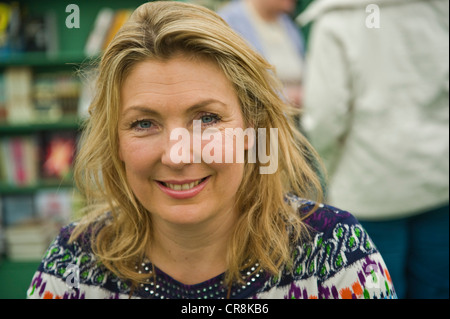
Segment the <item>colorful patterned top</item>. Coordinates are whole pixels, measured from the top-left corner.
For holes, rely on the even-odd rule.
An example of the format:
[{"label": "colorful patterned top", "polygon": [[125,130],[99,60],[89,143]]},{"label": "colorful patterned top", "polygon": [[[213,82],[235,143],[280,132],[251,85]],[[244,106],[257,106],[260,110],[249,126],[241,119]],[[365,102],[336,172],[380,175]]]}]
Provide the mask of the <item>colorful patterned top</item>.
[{"label": "colorful patterned top", "polygon": [[[311,299],[322,298],[396,298],[390,275],[381,256],[363,228],[351,214],[330,206],[320,205],[319,209],[304,220],[312,229],[311,240],[298,245],[293,253],[294,267],[283,271],[277,276],[272,276],[264,271],[255,272],[257,264],[242,271],[245,284],[236,284],[229,288],[223,285],[224,274],[195,285],[185,285],[172,278],[146,260],[135,266],[142,271],[157,274],[133,290],[126,280],[122,280],[99,264],[88,245],[77,242],[68,245],[68,240],[73,229],[73,224],[63,228],[58,236],[50,246],[33,278],[27,293],[29,298],[154,298],[160,299],[173,298],[269,298],[307,298]],[[314,204],[290,195],[286,199],[302,214],[308,212]]]}]

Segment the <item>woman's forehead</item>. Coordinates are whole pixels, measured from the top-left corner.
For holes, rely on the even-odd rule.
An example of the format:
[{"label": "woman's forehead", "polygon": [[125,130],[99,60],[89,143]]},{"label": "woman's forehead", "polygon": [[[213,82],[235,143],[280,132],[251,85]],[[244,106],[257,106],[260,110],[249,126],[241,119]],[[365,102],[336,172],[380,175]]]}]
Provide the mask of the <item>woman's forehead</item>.
[{"label": "woman's forehead", "polygon": [[146,104],[150,101],[157,104],[163,105],[167,103],[198,104],[199,101],[215,99],[227,105],[231,100],[235,102],[237,98],[236,93],[232,84],[218,66],[218,65],[210,60],[197,60],[187,59],[179,56],[164,61],[158,60],[147,60],[136,64],[123,83],[121,90],[122,107],[125,108],[142,104]]}]

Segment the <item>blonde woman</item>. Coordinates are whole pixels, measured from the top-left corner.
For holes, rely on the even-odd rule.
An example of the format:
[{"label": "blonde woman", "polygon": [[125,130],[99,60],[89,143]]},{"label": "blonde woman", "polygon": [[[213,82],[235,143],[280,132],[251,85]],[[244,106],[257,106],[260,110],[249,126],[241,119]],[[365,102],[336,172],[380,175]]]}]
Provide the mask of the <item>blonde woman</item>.
[{"label": "blonde woman", "polygon": [[[257,54],[214,13],[202,7],[181,3],[160,1],[141,5],[118,33],[103,55],[100,65],[96,96],[90,107],[90,116],[85,125],[76,164],[76,181],[88,204],[82,221],[65,227],[50,247],[33,279],[28,292],[29,298],[353,298],[388,298],[396,297],[384,262],[366,233],[349,213],[319,204],[322,196],[319,162],[314,151],[292,122],[290,109],[279,96],[280,88],[269,65]],[[231,145],[224,142],[231,133]],[[244,151],[244,160],[240,160],[240,151]]]}]

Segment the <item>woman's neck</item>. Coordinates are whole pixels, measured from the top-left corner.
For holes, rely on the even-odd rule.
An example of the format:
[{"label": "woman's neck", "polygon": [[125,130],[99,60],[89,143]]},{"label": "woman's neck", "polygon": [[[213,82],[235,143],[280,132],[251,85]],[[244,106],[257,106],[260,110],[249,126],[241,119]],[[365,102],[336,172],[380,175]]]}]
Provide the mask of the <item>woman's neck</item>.
[{"label": "woman's neck", "polygon": [[227,259],[226,261],[228,243],[235,223],[235,214],[231,213],[224,216],[195,225],[173,225],[161,220],[153,220],[154,229],[155,229],[151,247],[148,251],[148,256],[154,265],[176,280],[187,285],[191,285],[203,282],[216,276],[226,271],[227,267]]}]

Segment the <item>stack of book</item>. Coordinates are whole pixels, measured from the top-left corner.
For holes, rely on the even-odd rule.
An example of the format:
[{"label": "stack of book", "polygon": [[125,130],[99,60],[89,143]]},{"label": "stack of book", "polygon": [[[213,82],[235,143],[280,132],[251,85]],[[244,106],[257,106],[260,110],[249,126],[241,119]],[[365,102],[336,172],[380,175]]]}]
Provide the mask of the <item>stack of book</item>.
[{"label": "stack of book", "polygon": [[38,220],[33,220],[8,227],[5,232],[6,247],[8,258],[13,261],[30,261],[41,260],[51,241],[56,233],[55,227],[51,224],[47,222],[42,222]]},{"label": "stack of book", "polygon": [[0,196],[0,256],[5,255],[12,260],[34,260],[42,258],[42,254],[48,246],[50,241],[55,237],[60,228],[66,225],[75,218],[74,212],[78,210],[83,204],[79,194],[73,189],[52,189],[40,190],[33,194],[16,194]]}]

